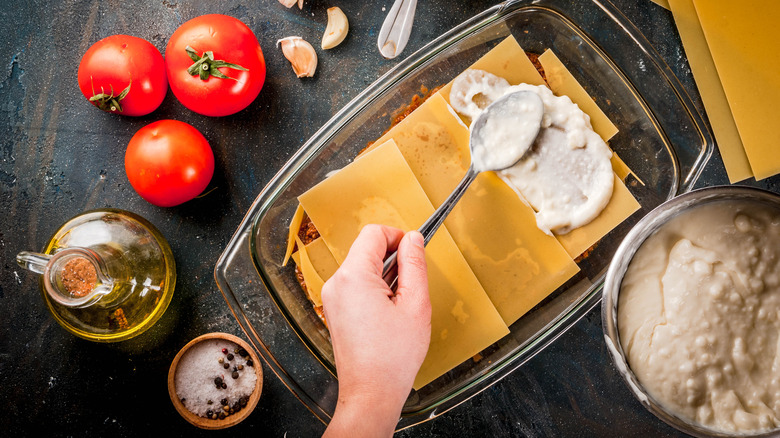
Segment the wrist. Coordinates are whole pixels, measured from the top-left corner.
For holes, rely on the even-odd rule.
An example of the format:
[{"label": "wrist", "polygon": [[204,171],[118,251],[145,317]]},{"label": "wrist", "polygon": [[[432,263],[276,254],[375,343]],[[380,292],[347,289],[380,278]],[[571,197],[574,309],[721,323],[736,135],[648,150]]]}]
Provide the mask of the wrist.
[{"label": "wrist", "polygon": [[370,391],[340,391],[338,402],[334,415],[325,434],[326,437],[347,437],[351,436],[360,437],[388,437],[393,435],[405,398],[401,399],[397,396],[382,394]]}]

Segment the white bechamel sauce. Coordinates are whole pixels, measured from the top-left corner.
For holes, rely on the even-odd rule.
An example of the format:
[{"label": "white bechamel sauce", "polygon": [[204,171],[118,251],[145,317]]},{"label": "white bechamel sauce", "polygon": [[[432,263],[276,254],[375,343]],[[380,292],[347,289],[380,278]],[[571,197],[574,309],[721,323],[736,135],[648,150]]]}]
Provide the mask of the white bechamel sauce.
[{"label": "white bechamel sauce", "polygon": [[547,233],[563,234],[589,223],[599,215],[611,199],[614,179],[610,160],[612,152],[600,136],[593,131],[589,118],[568,96],[555,96],[547,87],[524,84],[513,86],[504,86],[501,78],[481,70],[467,70],[453,82],[450,100],[453,108],[460,114],[474,119],[486,107],[500,96],[517,91],[531,91],[539,95],[544,105],[544,114],[540,131],[533,145],[517,164],[499,172],[505,181],[511,183],[535,210],[537,226]]},{"label": "white bechamel sauce", "polygon": [[543,113],[543,104],[540,99],[535,99],[535,94],[514,96],[502,102],[500,112],[493,107],[480,130],[472,132],[471,147],[471,158],[473,167],[478,171],[498,170],[508,168],[518,162],[531,146],[539,130],[540,124],[540,117]]},{"label": "white bechamel sauce", "polygon": [[780,269],[780,209],[746,202],[716,202],[698,207],[673,219],[644,242],[634,257],[623,280],[618,303],[618,325],[620,337],[629,366],[648,393],[679,416],[722,431],[743,433],[772,429],[780,426]]},{"label": "white bechamel sauce", "polygon": [[472,119],[474,119],[491,103],[505,94],[505,90],[511,85],[505,79],[482,70],[472,69],[467,69],[454,80],[450,93],[449,100],[454,109],[459,113]]}]

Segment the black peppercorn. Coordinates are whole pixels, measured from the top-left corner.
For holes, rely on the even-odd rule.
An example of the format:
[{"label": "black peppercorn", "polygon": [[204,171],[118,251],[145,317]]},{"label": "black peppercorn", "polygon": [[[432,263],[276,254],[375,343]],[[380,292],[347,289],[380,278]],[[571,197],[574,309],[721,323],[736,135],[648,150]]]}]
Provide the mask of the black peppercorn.
[{"label": "black peppercorn", "polygon": [[238,352],[239,355],[245,358],[249,355],[247,351],[243,348],[240,348]]},{"label": "black peppercorn", "polygon": [[247,359],[246,365],[252,367],[253,367],[253,362],[250,358],[248,361]]},{"label": "black peppercorn", "polygon": [[221,386],[223,388],[221,389],[226,389],[227,387],[226,383],[223,382]]},{"label": "black peppercorn", "polygon": [[227,398],[224,398],[219,402],[224,406],[228,404],[228,402]]},{"label": "black peppercorn", "polygon": [[239,377],[239,373],[237,371],[233,371],[231,375],[233,379],[237,379]]},{"label": "black peppercorn", "polygon": [[226,356],[229,361],[232,361],[234,359],[234,355],[232,353],[228,353],[227,356]]},{"label": "black peppercorn", "polygon": [[222,377],[219,377],[219,376],[214,379],[214,383],[218,386],[222,386],[221,385],[223,381]]},{"label": "black peppercorn", "polygon": [[246,406],[248,402],[249,397],[247,396],[242,396],[241,398],[240,396],[239,402],[242,407]]}]

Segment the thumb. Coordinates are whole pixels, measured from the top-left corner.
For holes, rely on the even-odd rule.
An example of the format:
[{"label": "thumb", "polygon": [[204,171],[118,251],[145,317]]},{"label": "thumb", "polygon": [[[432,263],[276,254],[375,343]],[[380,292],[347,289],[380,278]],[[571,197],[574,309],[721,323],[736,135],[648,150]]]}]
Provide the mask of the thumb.
[{"label": "thumb", "polygon": [[398,287],[396,293],[396,302],[403,302],[405,306],[411,306],[416,310],[430,309],[430,302],[428,290],[428,279],[423,237],[418,231],[410,231],[401,240],[398,250]]}]

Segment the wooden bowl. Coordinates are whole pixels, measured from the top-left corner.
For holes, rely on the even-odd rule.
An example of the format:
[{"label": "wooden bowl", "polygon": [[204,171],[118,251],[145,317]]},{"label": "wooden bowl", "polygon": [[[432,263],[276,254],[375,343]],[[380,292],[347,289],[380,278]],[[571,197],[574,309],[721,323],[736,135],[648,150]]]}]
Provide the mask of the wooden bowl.
[{"label": "wooden bowl", "polygon": [[[261,395],[263,379],[262,365],[257,355],[247,342],[236,336],[230,334],[217,332],[202,335],[187,343],[176,355],[170,367],[168,375],[168,392],[174,407],[181,416],[190,423],[202,429],[214,430],[228,428],[244,420],[255,408]],[[186,408],[177,394],[175,386],[175,377],[177,368],[182,357],[191,347],[204,340],[218,339],[232,342],[246,350],[254,364],[253,368],[257,377],[256,385],[246,405],[239,411],[222,419],[211,419],[197,415]]]}]

